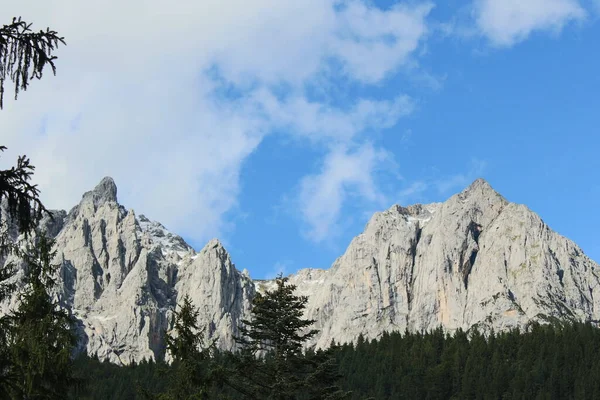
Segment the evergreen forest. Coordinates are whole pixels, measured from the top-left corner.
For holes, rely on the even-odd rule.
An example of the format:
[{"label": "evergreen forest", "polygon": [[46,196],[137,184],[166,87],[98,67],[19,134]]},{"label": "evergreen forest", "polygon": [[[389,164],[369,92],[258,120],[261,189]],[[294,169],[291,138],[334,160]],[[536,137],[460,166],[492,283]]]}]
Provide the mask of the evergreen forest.
[{"label": "evergreen forest", "polygon": [[[356,345],[348,344],[333,346],[334,361],[332,373],[339,374],[339,386],[349,393],[347,399],[600,399],[600,330],[589,324],[576,324],[534,325],[526,332],[514,331],[486,336],[476,332],[468,333],[460,331],[451,336],[439,330],[424,334],[397,333],[385,334],[377,340],[368,341],[360,337]],[[166,392],[174,370],[165,364],[146,361],[124,367],[82,356],[75,363],[75,370],[89,383],[71,392],[71,398],[92,399],[145,399],[141,387],[152,393]],[[214,385],[209,398],[245,398],[226,387]],[[227,354],[220,353],[213,361],[224,368],[231,364]],[[206,368],[210,368],[211,362],[205,360]]]}]

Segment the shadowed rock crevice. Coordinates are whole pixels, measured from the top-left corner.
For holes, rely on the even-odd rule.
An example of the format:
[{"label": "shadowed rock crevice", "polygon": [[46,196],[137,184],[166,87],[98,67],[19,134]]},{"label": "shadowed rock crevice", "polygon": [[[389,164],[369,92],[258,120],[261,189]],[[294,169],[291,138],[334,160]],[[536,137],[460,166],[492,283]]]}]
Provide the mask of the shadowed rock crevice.
[{"label": "shadowed rock crevice", "polygon": [[471,235],[476,244],[479,244],[479,238],[481,234],[482,230],[482,226],[473,221],[471,221],[468,227],[468,231]]},{"label": "shadowed rock crevice", "polygon": [[60,299],[61,305],[68,307],[72,307],[74,298],[76,285],[77,281],[77,269],[73,266],[71,262],[63,259],[61,265],[60,271],[61,287],[62,295]]},{"label": "shadowed rock crevice", "polygon": [[[417,255],[417,247],[421,239],[422,232],[422,228],[421,228],[418,223],[417,226],[414,240],[411,240],[410,251],[410,253],[412,257],[412,267],[414,268]],[[411,277],[413,274],[413,272],[411,268]]]},{"label": "shadowed rock crevice", "polygon": [[[470,238],[474,243],[474,244],[466,261],[464,259],[464,252],[460,257],[460,261],[462,277],[463,282],[465,289],[468,289],[469,280],[469,276],[472,270],[475,265],[479,251],[479,240],[482,230],[482,226],[478,224],[473,221],[468,224],[466,240],[468,241]],[[464,246],[468,248],[467,241]]]},{"label": "shadowed rock crevice", "polygon": [[417,254],[417,248],[422,236],[422,230],[421,226],[417,223],[416,231],[414,237],[410,241],[409,253],[411,257],[411,262],[409,271],[408,282],[408,286],[406,291],[407,295],[407,305],[409,312],[412,308],[413,294],[414,280],[415,274],[415,269]]}]

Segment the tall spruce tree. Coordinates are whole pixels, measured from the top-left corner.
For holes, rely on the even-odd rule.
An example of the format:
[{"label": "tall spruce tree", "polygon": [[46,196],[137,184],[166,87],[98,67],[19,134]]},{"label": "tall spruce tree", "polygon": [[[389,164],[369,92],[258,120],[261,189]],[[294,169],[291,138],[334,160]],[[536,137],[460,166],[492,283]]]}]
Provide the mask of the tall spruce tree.
[{"label": "tall spruce tree", "polygon": [[[34,169],[26,155],[18,158],[17,165],[7,170],[0,170],[0,302],[12,294],[16,288],[15,280],[11,279],[16,272],[15,263],[9,260],[9,256],[13,256],[13,260],[21,258],[25,255],[22,249],[22,243],[18,243],[15,239],[20,232],[26,239],[31,235],[44,213],[51,215],[44,206],[39,198],[39,191],[36,185],[30,183]],[[6,389],[10,380],[11,360],[9,349],[9,321],[5,318],[0,318],[0,398],[9,398]],[[5,146],[0,146],[0,152],[5,150]]]},{"label": "tall spruce tree", "polygon": [[[21,305],[12,315],[0,317],[0,398],[61,398],[60,393],[69,382],[70,351],[75,340],[72,334],[70,318],[51,301],[47,291],[53,284],[50,278],[53,268],[50,263],[52,257],[51,242],[44,237],[38,238],[36,244],[27,251],[22,251],[23,243],[14,242],[18,233],[28,238],[35,229],[44,212],[51,216],[40,201],[38,188],[30,182],[34,169],[26,155],[17,159],[17,165],[7,170],[0,170],[0,301],[13,292],[16,286],[11,278],[15,272],[14,264],[7,262],[7,256],[12,255],[25,260],[25,272],[26,290],[21,295]],[[64,39],[51,30],[32,32],[31,25],[19,18],[13,18],[12,23],[0,27],[0,110],[3,106],[5,81],[10,80],[14,83],[15,100],[21,90],[27,90],[30,79],[40,79],[45,66],[49,65],[56,74],[53,52],[60,43],[65,44]],[[0,153],[7,148],[0,145]]]},{"label": "tall spruce tree", "polygon": [[167,351],[173,359],[170,374],[169,388],[167,392],[158,396],[158,400],[201,400],[208,399],[210,389],[212,382],[212,376],[210,363],[211,353],[214,348],[214,344],[204,346],[203,335],[203,330],[198,324],[199,311],[194,306],[189,295],[186,295],[178,311],[175,312],[174,324],[171,332],[165,336],[166,346]]},{"label": "tall spruce tree", "polygon": [[25,263],[25,285],[20,295],[20,302],[18,308],[3,318],[8,330],[8,350],[10,358],[8,387],[7,391],[12,399],[63,399],[69,388],[74,381],[72,367],[72,352],[76,343],[76,335],[74,329],[74,319],[52,297],[50,291],[55,285],[56,266],[51,263],[56,253],[52,249],[54,242],[42,233],[34,237],[34,244],[29,245],[23,256]]},{"label": "tall spruce tree", "polygon": [[294,399],[333,399],[344,398],[345,393],[339,390],[335,384],[335,366],[332,359],[324,352],[304,354],[303,349],[307,341],[319,332],[309,327],[316,321],[302,318],[308,301],[307,296],[296,296],[294,292],[297,286],[288,284],[288,279],[280,275],[276,280],[276,288],[263,294],[259,293],[254,297],[251,319],[243,321],[240,331],[241,335],[236,339],[241,348],[237,361],[235,377],[229,381],[230,385],[247,399],[287,400]]},{"label": "tall spruce tree", "polygon": [[[17,288],[11,278],[15,272],[14,264],[7,262],[8,255],[23,256],[19,243],[15,243],[15,232],[22,234],[26,237],[33,231],[44,213],[48,213],[39,198],[39,189],[30,182],[34,169],[27,156],[20,156],[17,161],[17,165],[7,170],[0,170],[0,302]],[[16,99],[20,90],[27,90],[30,79],[40,79],[45,66],[49,65],[56,74],[53,52],[59,44],[65,44],[64,39],[48,28],[46,31],[32,32],[31,25],[19,18],[13,18],[12,23],[0,27],[0,110],[3,106],[5,81],[9,80],[14,83],[14,94]],[[13,372],[9,346],[9,321],[5,318],[0,318],[0,398],[9,398],[8,390]],[[0,153],[7,147],[0,145]]]}]

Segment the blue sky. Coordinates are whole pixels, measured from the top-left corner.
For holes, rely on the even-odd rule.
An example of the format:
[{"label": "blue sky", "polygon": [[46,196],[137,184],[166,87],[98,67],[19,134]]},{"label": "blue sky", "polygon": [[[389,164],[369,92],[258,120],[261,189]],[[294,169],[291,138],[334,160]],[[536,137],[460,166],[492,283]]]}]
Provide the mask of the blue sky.
[{"label": "blue sky", "polygon": [[248,268],[255,279],[308,267],[328,268],[374,213],[396,204],[442,201],[482,176],[510,201],[526,204],[558,232],[576,241],[595,261],[600,261],[599,223],[600,163],[597,153],[600,146],[600,56],[598,51],[600,3],[593,0],[491,0],[423,2],[308,0],[302,3],[259,0],[250,2],[182,1],[175,6],[158,1],[120,3],[112,0],[102,7],[71,1],[50,1],[46,8],[37,7],[35,1],[8,1],[8,15],[21,15],[41,27],[50,26],[65,35],[68,46],[59,50],[58,75],[45,77],[0,113],[1,135],[11,154],[27,153],[38,167],[37,178],[48,205],[68,209],[106,174],[116,178],[121,203],[159,221],[200,249],[212,236],[222,239],[238,268]]}]

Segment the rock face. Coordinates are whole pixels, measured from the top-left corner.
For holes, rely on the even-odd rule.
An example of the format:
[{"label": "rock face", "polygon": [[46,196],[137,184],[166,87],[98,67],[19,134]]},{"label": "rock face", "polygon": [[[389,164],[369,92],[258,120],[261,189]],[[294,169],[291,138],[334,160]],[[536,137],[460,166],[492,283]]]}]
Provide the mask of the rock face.
[{"label": "rock face", "polygon": [[[300,294],[309,296],[308,317],[316,320],[320,332],[313,344],[324,348],[333,340],[340,342],[354,341],[360,334],[375,339],[385,331],[400,330],[423,331],[441,326],[450,331],[471,328],[502,330],[555,319],[600,321],[600,282],[597,265],[572,242],[554,232],[534,213],[524,206],[508,202],[482,180],[476,180],[470,187],[443,203],[403,207],[395,206],[373,216],[363,232],[353,240],[345,253],[328,270],[304,269],[290,277]],[[54,212],[54,219],[46,218],[40,225],[56,239],[57,263],[61,265],[56,297],[79,319],[81,349],[112,361],[125,363],[144,358],[162,358],[164,354],[163,332],[169,329],[175,306],[188,294],[200,311],[200,321],[208,338],[216,339],[221,348],[232,348],[241,319],[248,318],[254,292],[273,288],[273,281],[252,281],[247,272],[239,272],[220,243],[213,239],[197,254],[184,240],[161,225],[118,205],[116,185],[112,179],[105,177],[95,189],[84,194],[81,202],[68,213]],[[14,297],[0,307],[3,313],[16,304]]]},{"label": "rock face", "polygon": [[404,207],[395,206],[384,212],[375,214],[367,225],[365,231],[353,240],[344,255],[335,262],[330,270],[307,276],[304,270],[291,278],[301,291],[311,293],[307,316],[316,320],[321,333],[315,341],[318,346],[326,346],[334,339],[341,342],[352,341],[361,333],[368,338],[377,338],[384,331],[398,330],[423,331],[441,326],[450,332],[459,328],[467,330],[475,326],[484,331],[492,328],[496,331],[525,326],[532,321],[548,321],[556,318],[589,321],[598,321],[600,312],[600,290],[597,264],[584,255],[580,248],[571,241],[555,233],[534,213],[524,206],[508,202],[482,180],[477,180],[469,188],[442,203]]},{"label": "rock face", "polygon": [[[234,343],[232,336],[236,331],[241,316],[248,311],[253,293],[253,287],[250,279],[236,270],[227,253],[218,241],[212,241],[198,254],[180,237],[169,232],[161,225],[122,207],[117,201],[117,188],[112,178],[104,178],[95,189],[84,194],[80,203],[69,212],[54,212],[54,221],[47,217],[41,222],[42,228],[55,238],[57,254],[55,261],[61,268],[55,295],[64,307],[71,309],[79,324],[82,350],[113,362],[124,363],[145,358],[162,358],[164,354],[163,332],[169,328],[175,306],[183,295],[189,294],[201,310],[200,325],[209,327],[209,336],[219,338],[219,345],[226,348],[232,347]],[[15,297],[2,306],[4,313],[16,304]]]}]

